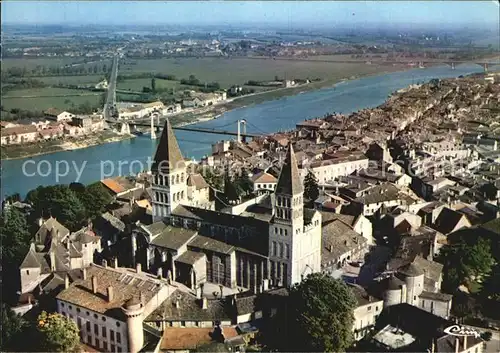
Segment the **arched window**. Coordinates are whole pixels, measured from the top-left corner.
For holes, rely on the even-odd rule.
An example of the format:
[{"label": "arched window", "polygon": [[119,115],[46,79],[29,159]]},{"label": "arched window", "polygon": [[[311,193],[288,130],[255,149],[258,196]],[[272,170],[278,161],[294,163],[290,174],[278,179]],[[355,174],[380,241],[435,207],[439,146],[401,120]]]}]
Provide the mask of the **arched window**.
[{"label": "arched window", "polygon": [[171,180],[171,184],[172,186],[175,182],[175,176],[172,175]]},{"label": "arched window", "polygon": [[182,173],[181,176],[181,182],[184,182],[184,173]]},{"label": "arched window", "polygon": [[177,174],[176,177],[176,183],[179,183],[179,174]]},{"label": "arched window", "polygon": [[182,191],[181,194],[181,199],[184,199],[184,191]]}]

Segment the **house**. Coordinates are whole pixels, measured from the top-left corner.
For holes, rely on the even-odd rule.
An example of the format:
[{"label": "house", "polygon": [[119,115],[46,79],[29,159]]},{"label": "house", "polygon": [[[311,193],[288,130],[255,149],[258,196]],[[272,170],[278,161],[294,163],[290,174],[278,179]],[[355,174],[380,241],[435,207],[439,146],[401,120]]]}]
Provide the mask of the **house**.
[{"label": "house", "polygon": [[446,207],[444,207],[439,214],[437,218],[432,227],[441,233],[447,235],[456,231],[462,228],[470,228],[472,225],[467,216],[464,214]]},{"label": "house", "polygon": [[356,341],[360,340],[370,331],[374,328],[377,319],[383,309],[383,300],[374,297],[368,294],[364,288],[355,284],[348,284],[356,299],[357,304],[354,310],[354,323],[353,325],[354,337]]},{"label": "house", "polygon": [[261,172],[257,174],[256,174],[251,177],[251,181],[253,185],[253,188],[254,192],[273,192],[277,184],[277,179],[272,175],[266,172]]},{"label": "house", "polygon": [[142,116],[147,115],[154,112],[163,112],[164,108],[165,108],[163,103],[160,101],[156,101],[154,102],[146,103],[142,104]]},{"label": "house", "polygon": [[32,125],[18,125],[20,126],[1,128],[1,146],[8,145],[21,144],[33,142],[37,141],[39,135],[36,126]]},{"label": "house", "polygon": [[143,319],[148,316],[173,292],[173,288],[164,280],[143,272],[138,268],[134,270],[118,267],[116,260],[110,267],[104,262],[102,266],[92,264],[87,268],[81,269],[82,277],[69,284],[69,279],[65,278],[65,289],[56,296],[57,312],[72,320],[77,324],[82,342],[100,351],[123,352],[138,353],[144,345],[144,336]]},{"label": "house", "polygon": [[165,330],[161,339],[159,350],[159,352],[178,353],[183,353],[196,352],[197,348],[201,346],[205,346],[216,343],[230,345],[230,342],[239,336],[239,335],[235,328],[229,327],[215,328],[202,328],[198,327],[192,328],[177,328],[173,327]]},{"label": "house", "polygon": [[136,183],[131,179],[126,177],[120,176],[116,176],[118,177],[109,178],[101,180],[101,182],[111,193],[115,198],[125,197],[128,193],[136,191],[141,191],[143,187],[142,185]]},{"label": "house", "polygon": [[71,121],[74,116],[74,114],[55,108],[48,108],[44,113],[48,119],[53,120],[60,122],[67,122]]},{"label": "house", "polygon": [[362,236],[353,230],[353,228],[339,219],[335,219],[322,227],[322,236],[321,265],[322,271],[333,273],[334,271],[343,267],[349,262],[362,259],[368,251],[367,240]]},{"label": "house", "polygon": [[197,92],[191,91],[189,98],[185,98],[181,104],[185,107],[204,107],[216,104],[219,102],[226,100],[226,92],[204,93]]},{"label": "house", "polygon": [[61,274],[76,269],[80,269],[89,266],[95,258],[95,255],[101,251],[101,244],[100,237],[96,236],[91,229],[85,227],[76,232],[72,233],[51,216],[49,219],[40,221],[40,227],[33,238],[29,249],[23,261],[20,266],[20,271],[21,293],[27,293],[32,291],[49,276],[53,273]]},{"label": "house", "polygon": [[171,105],[164,107],[162,114],[164,115],[177,113],[181,111],[182,109],[182,108],[181,104],[175,104]]}]

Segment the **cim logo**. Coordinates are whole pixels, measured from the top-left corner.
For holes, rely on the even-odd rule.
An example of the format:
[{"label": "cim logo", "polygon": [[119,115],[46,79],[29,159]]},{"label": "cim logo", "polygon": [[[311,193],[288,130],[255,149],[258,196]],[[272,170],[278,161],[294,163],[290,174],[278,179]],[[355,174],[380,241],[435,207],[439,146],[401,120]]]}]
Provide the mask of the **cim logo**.
[{"label": "cim logo", "polygon": [[445,329],[444,330],[445,333],[456,336],[473,336],[477,338],[481,337],[480,336],[479,332],[473,329],[458,325],[452,325],[454,326],[450,326]]}]

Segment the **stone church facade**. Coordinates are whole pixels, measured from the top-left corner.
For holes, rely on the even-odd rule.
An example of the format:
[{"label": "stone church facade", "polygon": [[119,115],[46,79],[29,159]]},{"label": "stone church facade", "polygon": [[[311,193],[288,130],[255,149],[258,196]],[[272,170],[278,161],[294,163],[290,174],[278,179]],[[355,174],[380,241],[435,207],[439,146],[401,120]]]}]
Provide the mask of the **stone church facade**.
[{"label": "stone church facade", "polygon": [[231,288],[245,288],[259,293],[273,287],[289,287],[310,273],[321,271],[321,214],[317,211],[303,207],[303,189],[293,148],[289,146],[284,164],[279,177],[275,193],[260,197],[246,209],[235,213],[224,210],[215,210],[214,202],[208,199],[208,185],[200,174],[190,174],[181,153],[171,126],[167,120],[152,166],[153,182],[153,224],[138,224],[132,233],[132,255],[134,262],[149,271],[181,283],[195,290],[206,282],[218,284]]}]

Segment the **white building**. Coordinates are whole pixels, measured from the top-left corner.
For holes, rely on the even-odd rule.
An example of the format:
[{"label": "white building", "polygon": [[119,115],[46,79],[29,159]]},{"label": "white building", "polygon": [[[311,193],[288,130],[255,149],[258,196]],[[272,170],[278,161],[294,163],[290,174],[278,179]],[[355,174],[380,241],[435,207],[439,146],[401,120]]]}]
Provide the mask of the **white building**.
[{"label": "white building", "polygon": [[80,331],[81,341],[101,351],[137,353],[143,348],[144,342],[143,320],[156,309],[159,304],[166,300],[174,288],[170,287],[164,280],[143,272],[138,268],[134,270],[118,267],[115,262],[112,267],[105,265],[101,266],[93,264],[88,268],[82,270],[82,278],[70,284],[67,276],[65,280],[65,288],[56,298],[58,312],[75,321]]},{"label": "white building", "polygon": [[253,188],[254,192],[260,192],[258,191],[269,192],[274,192],[275,189],[277,184],[277,179],[272,175],[266,172],[263,172],[256,174],[251,177],[251,180],[253,184]]}]

